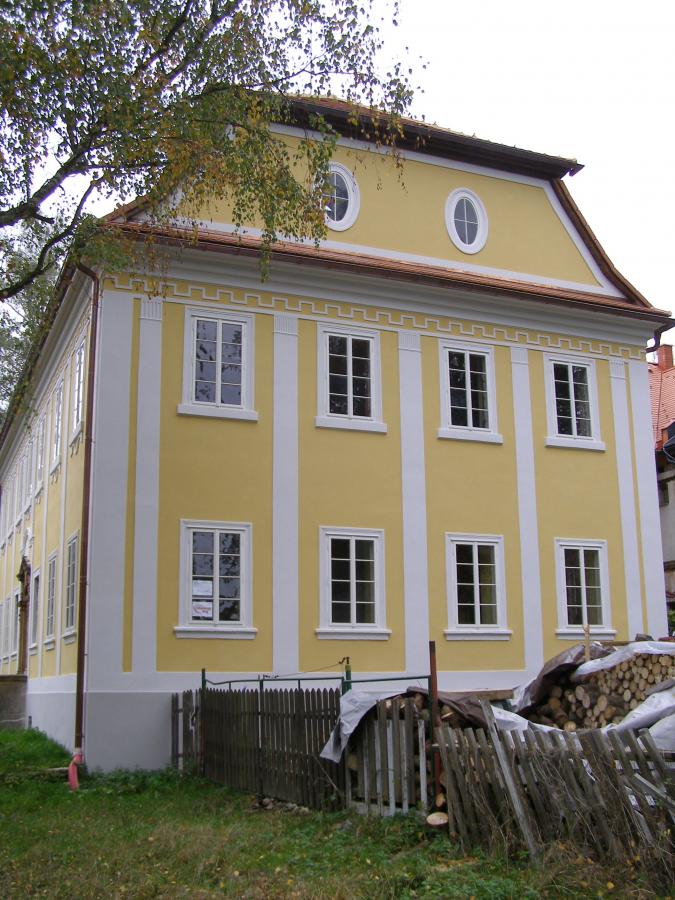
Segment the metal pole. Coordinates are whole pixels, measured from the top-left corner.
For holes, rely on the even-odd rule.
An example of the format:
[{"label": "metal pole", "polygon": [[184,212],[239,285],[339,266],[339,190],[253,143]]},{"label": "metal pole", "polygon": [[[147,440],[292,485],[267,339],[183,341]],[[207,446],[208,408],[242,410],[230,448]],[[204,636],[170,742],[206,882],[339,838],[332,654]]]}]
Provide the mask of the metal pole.
[{"label": "metal pole", "polygon": [[440,727],[440,720],[437,696],[438,694],[436,652],[435,641],[431,640],[429,644],[430,670],[430,717],[432,724],[432,768],[434,783],[434,802],[439,791],[440,775],[440,761],[438,749],[433,750],[433,733],[435,729]]}]

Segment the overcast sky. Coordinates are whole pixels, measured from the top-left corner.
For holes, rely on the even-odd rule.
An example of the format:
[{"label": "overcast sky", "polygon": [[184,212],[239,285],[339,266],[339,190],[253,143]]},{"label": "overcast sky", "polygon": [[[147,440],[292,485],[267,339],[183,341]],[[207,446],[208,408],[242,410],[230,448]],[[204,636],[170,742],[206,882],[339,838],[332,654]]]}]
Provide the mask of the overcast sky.
[{"label": "overcast sky", "polygon": [[412,60],[422,54],[429,64],[425,72],[416,65],[416,80],[425,90],[415,96],[413,115],[459,131],[518,147],[578,159],[586,168],[565,180],[576,202],[615,265],[654,305],[675,312],[674,249],[675,175],[673,169],[675,125],[675,4],[672,0],[593,0],[567,7],[542,0],[401,0],[400,27],[387,30],[387,54],[396,57],[407,43]]}]

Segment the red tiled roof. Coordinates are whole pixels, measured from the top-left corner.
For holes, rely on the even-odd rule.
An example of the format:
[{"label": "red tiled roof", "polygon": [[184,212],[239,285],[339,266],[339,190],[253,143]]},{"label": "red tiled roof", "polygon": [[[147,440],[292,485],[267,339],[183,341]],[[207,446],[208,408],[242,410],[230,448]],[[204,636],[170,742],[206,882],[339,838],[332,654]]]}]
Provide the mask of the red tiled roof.
[{"label": "red tiled roof", "polygon": [[656,449],[660,449],[662,445],[662,431],[675,421],[675,367],[663,368],[656,363],[650,363],[648,367],[654,444]]}]

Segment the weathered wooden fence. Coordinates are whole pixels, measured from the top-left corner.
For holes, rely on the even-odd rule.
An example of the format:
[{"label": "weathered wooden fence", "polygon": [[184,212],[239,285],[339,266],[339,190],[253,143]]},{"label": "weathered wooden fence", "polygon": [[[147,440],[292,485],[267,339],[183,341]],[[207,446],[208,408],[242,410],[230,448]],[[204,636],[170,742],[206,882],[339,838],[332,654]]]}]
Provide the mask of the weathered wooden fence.
[{"label": "weathered wooden fence", "polygon": [[488,710],[488,730],[438,728],[435,737],[441,755],[450,831],[465,847],[524,844],[535,857],[544,844],[565,839],[596,850],[600,854],[620,858],[636,853],[635,847],[658,847],[670,857],[672,849],[662,842],[675,820],[675,794],[672,774],[648,733],[589,731],[575,735],[564,732],[499,732]]},{"label": "weathered wooden fence", "polygon": [[220,690],[208,688],[201,692],[174,695],[172,711],[172,741],[174,765],[181,763],[185,770],[198,755],[203,774],[209,779],[236,789],[316,808],[337,807],[344,804],[344,766],[318,758],[339,716],[340,691],[332,689],[256,690]]},{"label": "weathered wooden fence", "polygon": [[345,788],[347,805],[366,813],[390,815],[415,809],[426,811],[428,806],[428,746],[425,721],[418,717],[412,698],[379,701],[374,709],[360,723],[351,742],[346,758]]}]

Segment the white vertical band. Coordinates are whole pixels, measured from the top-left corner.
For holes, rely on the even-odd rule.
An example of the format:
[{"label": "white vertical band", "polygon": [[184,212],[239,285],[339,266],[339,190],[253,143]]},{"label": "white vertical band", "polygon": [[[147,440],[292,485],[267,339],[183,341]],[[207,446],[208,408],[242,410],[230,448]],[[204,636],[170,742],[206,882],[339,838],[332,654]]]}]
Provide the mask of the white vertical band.
[{"label": "white vertical band", "polygon": [[153,673],[156,668],[158,509],[159,503],[159,460],[162,340],[162,307],[157,298],[141,301],[138,378],[136,469],[133,599],[133,633],[132,666],[134,673]]},{"label": "white vertical band", "polygon": [[[65,551],[65,528],[68,464],[68,456],[70,432],[69,424],[70,420],[70,362],[68,358],[63,373],[62,402],[61,407],[61,440],[59,469],[60,490],[59,525],[59,562],[57,568],[57,584],[55,606],[55,650],[56,654],[55,671],[57,675],[61,675],[61,660],[63,608],[64,600],[64,572],[66,568]],[[77,640],[84,640],[84,635],[79,635]]]},{"label": "white vertical band", "polygon": [[629,361],[629,372],[634,435],[635,460],[642,547],[648,632],[656,639],[667,634],[667,622],[664,573],[654,448],[649,393],[647,362]]},{"label": "white vertical band", "polygon": [[512,347],[511,352],[516,460],[522,584],[522,608],[524,627],[525,668],[528,674],[535,675],[543,665],[543,628],[541,604],[541,589],[534,447],[529,372],[528,349],[520,347]]},{"label": "white vertical band", "polygon": [[273,630],[273,666],[275,674],[290,674],[299,671],[299,585],[298,564],[299,552],[298,493],[299,487],[298,464],[298,320],[294,316],[274,314],[274,396],[273,419]]},{"label": "white vertical band", "polygon": [[634,484],[631,455],[631,443],[626,380],[625,364],[623,360],[610,360],[610,377],[615,435],[615,445],[623,551],[628,631],[628,639],[633,640],[636,634],[644,631],[642,604],[642,591],[640,574]]},{"label": "white vertical band", "polygon": [[400,331],[399,336],[399,364],[402,486],[403,578],[405,637],[405,665],[407,674],[420,674],[428,670],[429,613],[428,594],[427,518],[421,351],[420,336],[413,332]]},{"label": "white vertical band", "polygon": [[87,687],[96,690],[104,689],[111,677],[122,672],[123,650],[123,616],[125,585],[125,547],[126,537],[131,355],[133,319],[133,300],[128,293],[103,291],[100,301],[98,336],[96,351],[96,371],[92,454],[89,580],[89,598],[87,614]]}]

